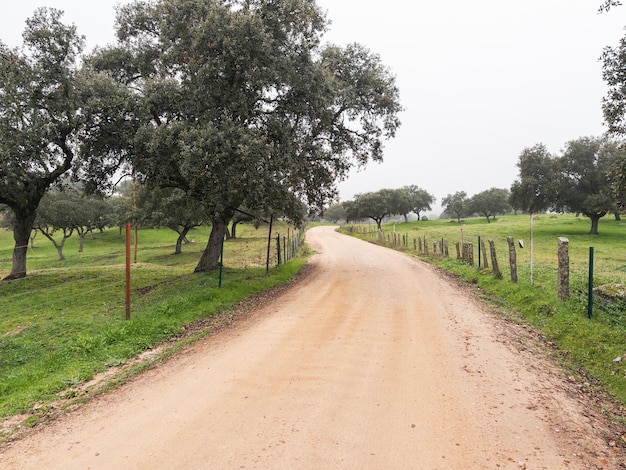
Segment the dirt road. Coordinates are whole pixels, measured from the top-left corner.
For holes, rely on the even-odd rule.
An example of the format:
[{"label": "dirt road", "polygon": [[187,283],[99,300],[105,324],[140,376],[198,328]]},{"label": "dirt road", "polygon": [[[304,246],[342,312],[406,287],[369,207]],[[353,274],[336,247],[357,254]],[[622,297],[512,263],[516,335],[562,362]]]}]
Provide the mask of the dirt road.
[{"label": "dirt road", "polygon": [[113,393],[103,396],[2,450],[0,469],[487,469],[552,469],[621,468],[620,455],[602,436],[602,424],[579,399],[573,399],[567,378],[547,365],[519,326],[509,325],[424,264],[396,252],[334,233],[334,228],[322,227],[309,230],[306,240],[320,253],[314,257],[312,273],[237,327],[204,340],[178,356],[154,368]]}]

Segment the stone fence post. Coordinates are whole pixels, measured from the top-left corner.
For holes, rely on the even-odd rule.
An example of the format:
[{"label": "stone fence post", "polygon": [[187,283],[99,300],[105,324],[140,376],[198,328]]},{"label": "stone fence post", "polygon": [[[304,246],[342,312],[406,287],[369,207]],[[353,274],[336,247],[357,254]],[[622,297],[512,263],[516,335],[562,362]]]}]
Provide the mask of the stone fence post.
[{"label": "stone fence post", "polygon": [[495,245],[494,241],[492,239],[488,240],[488,241],[490,249],[491,260],[492,264],[492,270],[493,274],[496,279],[502,279],[502,275],[497,261]]},{"label": "stone fence post", "polygon": [[509,236],[507,240],[509,248],[509,255],[511,275],[511,281],[515,283],[518,282],[517,267],[516,256],[516,252],[515,245],[513,237]]}]

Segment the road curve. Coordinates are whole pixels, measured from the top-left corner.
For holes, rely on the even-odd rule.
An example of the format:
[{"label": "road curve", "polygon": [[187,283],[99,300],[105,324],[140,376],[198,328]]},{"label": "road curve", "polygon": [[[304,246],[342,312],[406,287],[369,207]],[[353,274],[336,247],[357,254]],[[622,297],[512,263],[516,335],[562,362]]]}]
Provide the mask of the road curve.
[{"label": "road curve", "polygon": [[1,450],[0,469],[459,469],[541,469],[614,468],[610,451],[587,418],[581,418],[580,404],[569,397],[555,372],[546,369],[532,353],[513,347],[508,326],[428,266],[403,254],[336,233],[333,227],[318,227],[307,231],[307,241],[316,251],[311,274],[267,305],[246,324],[204,340],[110,394],[101,397]]}]

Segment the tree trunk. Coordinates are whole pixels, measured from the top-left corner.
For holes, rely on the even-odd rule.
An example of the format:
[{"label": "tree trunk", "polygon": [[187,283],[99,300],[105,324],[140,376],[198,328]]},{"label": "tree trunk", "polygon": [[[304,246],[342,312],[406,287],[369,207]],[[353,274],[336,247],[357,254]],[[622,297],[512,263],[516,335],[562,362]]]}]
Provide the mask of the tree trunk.
[{"label": "tree trunk", "polygon": [[22,278],[26,276],[26,262],[28,245],[29,245],[31,231],[33,227],[36,214],[34,211],[25,215],[21,215],[15,214],[16,220],[13,229],[15,244],[13,254],[12,269],[9,275],[3,279],[7,281]]},{"label": "tree trunk", "polygon": [[181,254],[182,252],[182,243],[186,240],[186,236],[190,229],[191,228],[185,227],[179,232],[179,236],[176,243],[175,254]]},{"label": "tree trunk", "polygon": [[207,246],[203,253],[199,262],[194,271],[195,272],[205,272],[218,269],[219,267],[219,260],[221,252],[222,241],[227,231],[228,221],[220,217],[212,220],[212,228]]},{"label": "tree trunk", "polygon": [[30,246],[31,250],[35,248],[34,245],[34,241],[38,232],[36,229],[35,230],[31,232],[30,241]]},{"label": "tree trunk", "polygon": [[79,248],[78,252],[81,253],[83,253],[84,245],[84,239],[86,234],[83,232],[79,232]]},{"label": "tree trunk", "polygon": [[589,216],[589,217],[591,221],[591,229],[589,233],[593,235],[598,235],[598,228],[600,216]]},{"label": "tree trunk", "polygon": [[619,212],[614,212],[614,217],[616,221],[621,221],[621,217]]},{"label": "tree trunk", "polygon": [[232,223],[232,227],[229,235],[228,238],[231,238],[236,239],[237,237],[237,228],[238,222],[234,221]]},{"label": "tree trunk", "polygon": [[63,249],[65,241],[68,237],[64,235],[64,236],[61,243],[57,243],[52,234],[42,230],[42,232],[46,238],[48,238],[52,244],[53,244],[57,251],[59,257],[59,261],[61,261],[65,260],[65,258],[63,254]]}]

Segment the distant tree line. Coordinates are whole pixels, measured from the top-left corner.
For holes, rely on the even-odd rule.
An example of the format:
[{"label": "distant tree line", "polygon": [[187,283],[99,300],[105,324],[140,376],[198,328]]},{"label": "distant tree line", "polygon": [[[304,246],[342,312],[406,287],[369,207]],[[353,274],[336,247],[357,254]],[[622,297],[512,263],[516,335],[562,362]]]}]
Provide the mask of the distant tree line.
[{"label": "distant tree line", "polygon": [[[490,223],[496,216],[518,211],[534,214],[548,211],[581,214],[591,220],[590,234],[598,234],[599,219],[610,213],[618,217],[626,206],[626,149],[618,140],[605,136],[601,137],[582,137],[567,143],[561,155],[552,155],[542,143],[523,150],[518,159],[519,176],[509,189],[499,188],[488,189],[469,197],[465,191],[458,191],[442,198],[441,205],[444,210],[440,218],[455,218],[460,223],[464,217],[482,216]],[[435,198],[427,192],[415,186],[396,189],[387,189],[356,195],[354,200],[331,206],[326,213],[326,217],[334,221],[342,219],[353,221],[371,219],[380,227],[384,218],[392,216],[402,216],[406,219],[410,212],[417,214],[419,220],[421,211],[430,210]]]}]

